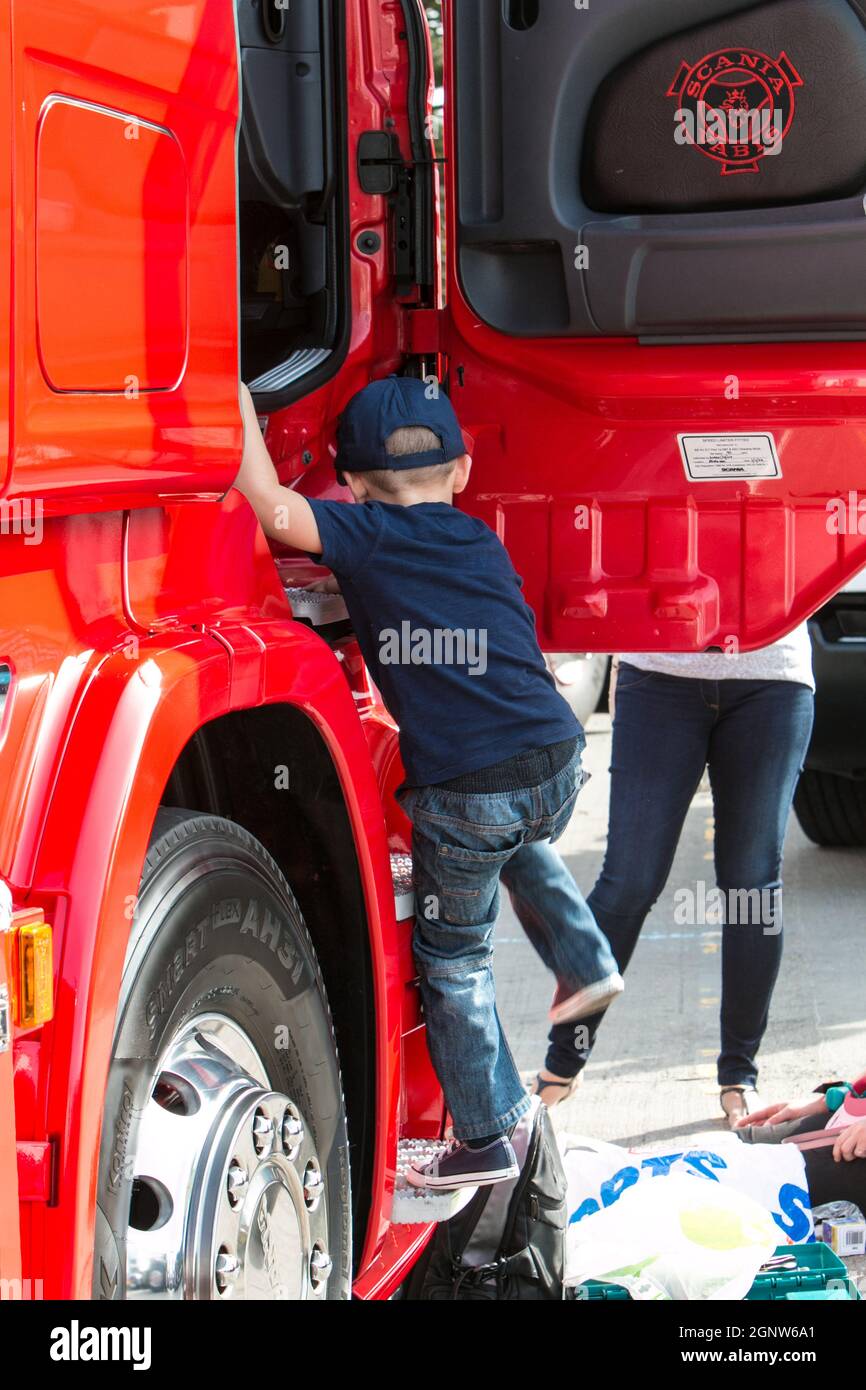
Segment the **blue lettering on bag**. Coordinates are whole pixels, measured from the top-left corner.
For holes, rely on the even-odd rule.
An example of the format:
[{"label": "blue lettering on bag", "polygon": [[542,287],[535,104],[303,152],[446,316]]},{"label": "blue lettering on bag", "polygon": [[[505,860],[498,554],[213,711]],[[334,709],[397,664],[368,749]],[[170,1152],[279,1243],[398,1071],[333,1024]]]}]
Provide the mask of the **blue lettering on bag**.
[{"label": "blue lettering on bag", "polygon": [[720,1181],[715,1173],[706,1169],[703,1165],[707,1162],[713,1168],[726,1168],[728,1165],[720,1155],[709,1151],[692,1150],[684,1156],[684,1162],[692,1168],[700,1175],[716,1182]]},{"label": "blue lettering on bag", "polygon": [[585,1217],[601,1210],[598,1203],[594,1198],[586,1198],[572,1215],[569,1220],[569,1224],[574,1224],[580,1221]]},{"label": "blue lettering on bag", "polygon": [[[791,1183],[781,1186],[778,1199],[782,1211],[771,1213],[775,1222],[794,1244],[810,1237],[810,1199],[807,1191]],[[725,1169],[728,1165],[721,1155],[708,1150],[693,1150],[683,1154],[651,1155],[641,1159],[641,1170],[650,1170],[651,1176],[666,1176],[677,1161],[682,1159],[695,1174],[719,1183],[719,1179],[713,1169]],[[605,1209],[612,1206],[626,1190],[638,1182],[641,1174],[638,1168],[629,1166],[620,1170],[602,1184],[600,1191],[601,1203]],[[569,1224],[574,1224],[602,1209],[595,1198],[586,1198],[570,1217]]]},{"label": "blue lettering on bag", "polygon": [[810,1219],[809,1215],[810,1199],[808,1191],[791,1184],[784,1184],[779,1191],[779,1202],[783,1213],[772,1213],[774,1220],[796,1245],[810,1234]]},{"label": "blue lettering on bag", "polygon": [[613,1177],[601,1185],[601,1198],[603,1206],[607,1208],[617,1201],[624,1191],[638,1181],[640,1174],[638,1169],[634,1167],[627,1167],[616,1173]]},{"label": "blue lettering on bag", "polygon": [[652,1169],[652,1176],[666,1176],[673,1163],[683,1156],[681,1153],[667,1155],[656,1155],[650,1156],[642,1160],[641,1167]]}]

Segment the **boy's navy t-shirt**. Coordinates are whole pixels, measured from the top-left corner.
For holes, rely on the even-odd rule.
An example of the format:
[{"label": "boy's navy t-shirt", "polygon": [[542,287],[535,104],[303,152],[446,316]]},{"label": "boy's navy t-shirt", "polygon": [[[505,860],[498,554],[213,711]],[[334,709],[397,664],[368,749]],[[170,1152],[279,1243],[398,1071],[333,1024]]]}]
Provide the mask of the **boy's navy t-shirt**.
[{"label": "boy's navy t-shirt", "polygon": [[576,736],[581,728],[546,667],[536,639],[534,615],[522,596],[522,583],[497,535],[484,523],[443,502],[405,506],[375,502],[355,504],[308,499],[314,512],[323,548],[321,560],[337,577],[366,665],[398,725],[407,786],[430,785],[485,768],[514,755]]}]

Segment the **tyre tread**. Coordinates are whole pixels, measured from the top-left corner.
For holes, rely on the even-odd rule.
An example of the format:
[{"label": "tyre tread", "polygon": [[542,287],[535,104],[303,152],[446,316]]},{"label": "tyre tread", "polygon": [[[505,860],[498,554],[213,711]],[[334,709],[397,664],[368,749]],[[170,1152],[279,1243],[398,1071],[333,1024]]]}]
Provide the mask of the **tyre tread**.
[{"label": "tyre tread", "polygon": [[[216,834],[232,842],[247,853],[272,875],[275,884],[285,896],[294,918],[293,924],[307,950],[324,1010],[336,1072],[336,1084],[344,1128],[344,1143],[348,1144],[348,1129],[341,1061],[328,994],[314,943],[297,899],[280,867],[267,850],[251,833],[235,822],[213,814],[189,811],[178,808],[161,807],[157,814],[142,868],[140,887],[195,836],[204,833]],[[349,1267],[351,1271],[351,1188],[346,1187],[346,1196],[349,1203],[349,1214],[346,1238]],[[346,1290],[337,1297],[351,1298],[351,1273]],[[341,1278],[338,1289],[345,1287]]]},{"label": "tyre tread", "polygon": [[832,773],[808,769],[801,776],[795,797],[795,810],[802,829],[809,839],[820,846],[851,848],[866,846],[866,785],[856,780]]},{"label": "tyre tread", "polygon": [[[329,1000],[316,949],[297,899],[280,867],[263,845],[243,827],[236,822],[215,815],[184,811],[179,808],[159,808],[142,872],[142,881],[148,872],[161,864],[169,853],[182,846],[189,836],[180,832],[219,829],[220,833],[227,833],[247,850],[262,857],[281,885],[291,904],[313,961],[317,980],[326,1011],[329,1033],[336,1057],[341,1101],[345,1112],[345,1100],[340,1057]],[[169,849],[162,850],[162,846],[171,830],[175,831]],[[161,825],[169,825],[167,830],[161,829]]]}]

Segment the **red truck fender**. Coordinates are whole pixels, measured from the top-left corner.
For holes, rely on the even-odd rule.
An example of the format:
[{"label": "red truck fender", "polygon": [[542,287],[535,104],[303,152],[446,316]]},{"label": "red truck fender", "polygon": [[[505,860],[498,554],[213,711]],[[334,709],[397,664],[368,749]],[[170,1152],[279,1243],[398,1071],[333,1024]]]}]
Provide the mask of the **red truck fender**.
[{"label": "red truck fender", "polygon": [[393,1087],[398,1083],[400,997],[386,985],[386,960],[397,953],[392,887],[382,806],[362,726],[341,670],[324,643],[296,623],[278,621],[195,634],[162,634],[157,642],[141,641],[135,660],[117,652],[106,656],[79,707],[56,772],[35,862],[33,891],[56,896],[55,941],[57,969],[55,1018],[44,1030],[43,1044],[50,1058],[50,1071],[43,1071],[45,1134],[63,1137],[57,1146],[56,1203],[46,1211],[46,1249],[64,1254],[47,1272],[46,1292],[55,1297],[90,1297],[94,1207],[104,1096],[126,940],[144,857],[163,787],[186,742],[199,728],[233,710],[286,701],[303,710],[317,727],[332,756],[344,792],[364,887],[374,969],[378,1060],[376,1206],[385,1194],[386,1152],[396,1141]]}]

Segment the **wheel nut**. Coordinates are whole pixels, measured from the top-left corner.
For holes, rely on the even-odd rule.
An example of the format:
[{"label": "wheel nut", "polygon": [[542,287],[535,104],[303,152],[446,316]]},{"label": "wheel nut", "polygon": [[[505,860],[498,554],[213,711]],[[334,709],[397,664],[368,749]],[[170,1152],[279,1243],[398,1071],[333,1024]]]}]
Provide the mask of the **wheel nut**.
[{"label": "wheel nut", "polygon": [[223,1248],[217,1256],[215,1272],[217,1287],[220,1293],[225,1293],[235,1282],[240,1270],[240,1261]]},{"label": "wheel nut", "polygon": [[303,1185],[306,1205],[309,1210],[315,1210],[320,1200],[324,1190],[324,1184],[317,1164],[311,1160],[305,1171]]},{"label": "wheel nut", "polygon": [[314,1289],[320,1287],[328,1278],[332,1271],[333,1263],[327,1252],[317,1245],[313,1250],[310,1262],[310,1280]]},{"label": "wheel nut", "polygon": [[282,1144],[284,1152],[290,1161],[295,1158],[303,1141],[304,1133],[303,1125],[297,1112],[292,1108],[287,1108],[282,1121]]},{"label": "wheel nut", "polygon": [[266,1153],[272,1146],[274,1135],[273,1121],[264,1112],[259,1110],[255,1115],[253,1122],[253,1141],[256,1153],[260,1156]]},{"label": "wheel nut", "polygon": [[236,1160],[230,1165],[227,1175],[227,1187],[230,1204],[234,1207],[240,1205],[243,1199],[243,1191],[248,1182],[248,1176],[245,1170]]}]

